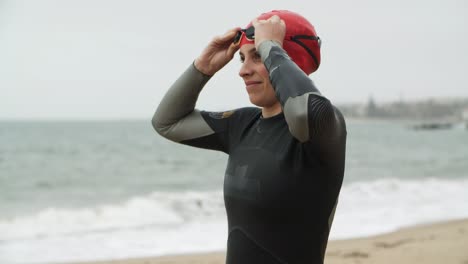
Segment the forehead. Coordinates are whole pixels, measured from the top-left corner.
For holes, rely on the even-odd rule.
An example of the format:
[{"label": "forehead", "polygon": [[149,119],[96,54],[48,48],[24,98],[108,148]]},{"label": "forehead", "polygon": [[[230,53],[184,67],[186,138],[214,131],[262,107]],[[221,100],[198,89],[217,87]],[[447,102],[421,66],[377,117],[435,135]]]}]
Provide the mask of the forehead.
[{"label": "forehead", "polygon": [[256,53],[256,49],[254,44],[245,44],[241,46],[239,51],[240,55],[244,55],[245,56],[250,55]]}]

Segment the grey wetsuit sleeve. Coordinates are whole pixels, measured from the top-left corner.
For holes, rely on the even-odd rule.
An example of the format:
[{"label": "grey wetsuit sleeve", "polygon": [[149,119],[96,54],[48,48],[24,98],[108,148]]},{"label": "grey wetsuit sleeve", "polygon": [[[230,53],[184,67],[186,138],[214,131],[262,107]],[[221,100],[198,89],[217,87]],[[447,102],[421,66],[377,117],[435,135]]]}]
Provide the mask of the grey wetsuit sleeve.
[{"label": "grey wetsuit sleeve", "polygon": [[214,133],[213,129],[206,123],[202,116],[200,111],[194,109],[201,90],[211,77],[204,74],[197,70],[192,63],[189,68],[177,79],[167,92],[161,101],[152,119],[152,124],[155,130],[162,136],[172,141],[179,142],[209,135]]},{"label": "grey wetsuit sleeve", "polygon": [[322,141],[322,139],[337,137],[344,130],[344,125],[341,113],[332,105],[330,101],[321,94],[312,81],[289,57],[279,44],[273,41],[265,41],[260,44],[259,51],[260,55],[269,73],[271,82],[276,93],[276,95],[282,106],[286,121],[292,135],[301,142],[306,142],[312,140]]}]

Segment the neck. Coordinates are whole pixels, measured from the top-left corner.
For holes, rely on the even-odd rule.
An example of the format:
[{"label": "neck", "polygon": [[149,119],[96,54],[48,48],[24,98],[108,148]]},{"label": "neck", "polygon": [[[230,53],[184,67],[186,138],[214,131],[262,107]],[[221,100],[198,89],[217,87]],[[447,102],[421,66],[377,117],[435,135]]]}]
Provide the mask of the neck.
[{"label": "neck", "polygon": [[282,112],[281,104],[278,102],[277,101],[274,105],[267,107],[263,107],[262,110],[262,114],[263,118],[268,118],[276,115]]}]

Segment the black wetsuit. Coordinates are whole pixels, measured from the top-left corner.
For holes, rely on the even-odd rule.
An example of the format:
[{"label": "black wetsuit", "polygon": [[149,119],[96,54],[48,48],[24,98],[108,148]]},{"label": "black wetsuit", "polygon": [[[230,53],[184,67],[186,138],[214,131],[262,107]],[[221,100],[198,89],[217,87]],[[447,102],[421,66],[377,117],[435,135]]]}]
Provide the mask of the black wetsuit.
[{"label": "black wetsuit", "polygon": [[298,264],[311,263],[323,263],[329,233],[344,173],[346,130],[343,116],[328,100],[320,94],[311,81],[289,58],[283,50],[274,43],[268,42],[260,46],[259,51],[263,61],[270,74],[270,79],[283,108],[282,114],[267,118],[262,118],[260,108],[245,108],[219,113],[194,110],[195,103],[199,92],[210,77],[199,73],[193,65],[176,81],[160,104],[153,119],[153,125],[160,134],[176,142],[198,147],[222,151],[228,154],[229,158],[224,180],[224,195],[228,221],[227,264],[259,264],[282,263]]}]

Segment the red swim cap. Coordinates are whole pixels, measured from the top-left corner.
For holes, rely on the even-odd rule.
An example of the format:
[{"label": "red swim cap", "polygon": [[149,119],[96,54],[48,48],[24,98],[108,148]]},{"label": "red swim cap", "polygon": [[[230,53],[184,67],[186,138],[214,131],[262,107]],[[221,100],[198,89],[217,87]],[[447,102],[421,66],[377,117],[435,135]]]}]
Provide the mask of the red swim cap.
[{"label": "red swim cap", "polygon": [[[296,40],[291,39],[291,37],[300,37],[304,36],[311,37],[317,37],[317,36],[314,26],[309,21],[299,14],[285,10],[273,10],[269,12],[264,13],[257,17],[258,20],[265,20],[270,18],[271,16],[276,15],[280,17],[285,22],[286,30],[285,38],[283,42],[283,48],[294,62],[308,75],[314,72],[318,69],[321,60],[320,49],[320,42],[316,39],[300,38]],[[247,44],[252,44],[255,42],[246,38],[245,33],[240,40],[240,46]],[[246,27],[247,28],[253,25],[251,21]]]}]

